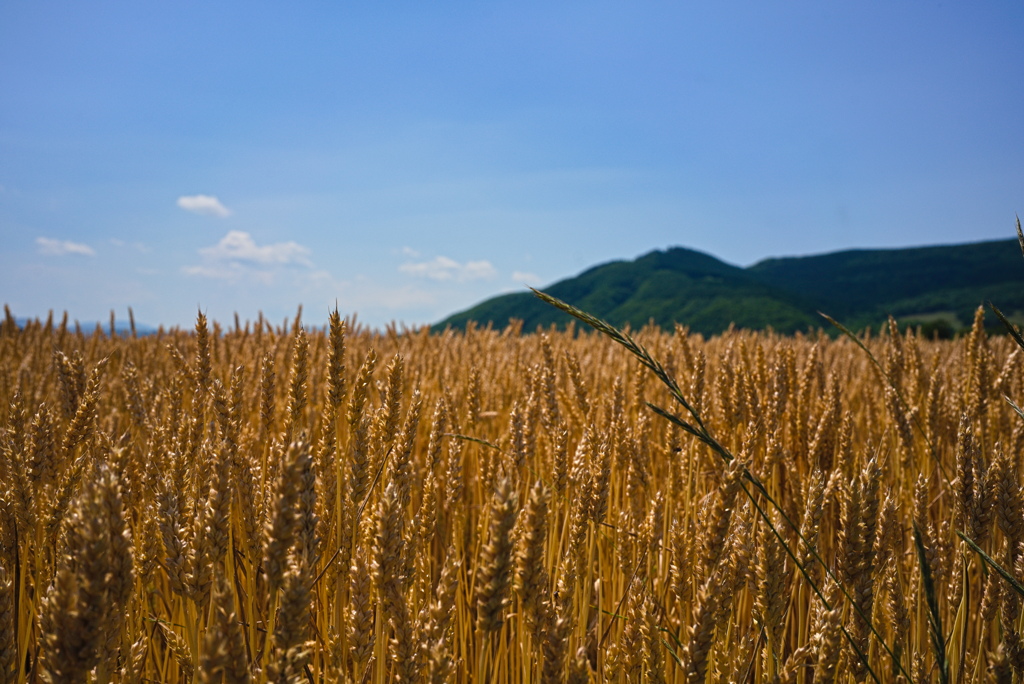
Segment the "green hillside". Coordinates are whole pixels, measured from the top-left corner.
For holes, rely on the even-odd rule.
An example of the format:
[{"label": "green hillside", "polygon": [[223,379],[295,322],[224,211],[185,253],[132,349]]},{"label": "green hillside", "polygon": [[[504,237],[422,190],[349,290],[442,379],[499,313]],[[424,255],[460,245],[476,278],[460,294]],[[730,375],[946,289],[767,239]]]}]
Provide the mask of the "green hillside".
[{"label": "green hillside", "polygon": [[[724,331],[730,324],[751,329],[771,328],[788,333],[824,325],[817,311],[823,311],[855,328],[882,323],[890,313],[905,322],[929,325],[949,333],[969,325],[976,306],[990,300],[1010,315],[1024,315],[1024,260],[1015,239],[957,245],[889,250],[852,250],[812,256],[767,259],[745,269],[727,264],[708,254],[680,247],[648,253],[634,260],[605,263],[544,288],[549,293],[619,326],[628,323],[637,328],[651,320],[666,328],[678,322],[706,335]],[[436,324],[435,329],[464,327],[468,321],[504,327],[510,319],[521,319],[527,331],[539,326],[564,325],[570,318],[525,292],[494,297]]]},{"label": "green hillside", "polygon": [[[722,331],[732,322],[744,327],[759,328],[769,325],[778,330],[790,332],[817,324],[814,309],[808,301],[774,286],[759,281],[744,269],[727,264],[707,254],[684,248],[673,248],[666,251],[654,251],[631,262],[617,261],[595,267],[574,278],[561,281],[545,289],[549,293],[595,314],[617,325],[628,323],[638,326],[652,319],[666,327],[678,320],[694,330],[707,334]],[[503,326],[511,318],[523,319],[525,329],[569,322],[568,317],[526,292],[505,295],[491,299],[445,320],[437,327],[461,327],[471,320]]]},{"label": "green hillside", "polygon": [[889,250],[852,250],[813,256],[767,259],[752,266],[746,271],[761,281],[787,290],[807,293],[816,308],[857,327],[873,324],[891,314],[898,318],[923,320],[940,315],[957,321],[956,327],[968,326],[975,310],[982,302],[993,301],[1007,313],[1024,311],[1024,261],[1016,239],[956,245]]}]

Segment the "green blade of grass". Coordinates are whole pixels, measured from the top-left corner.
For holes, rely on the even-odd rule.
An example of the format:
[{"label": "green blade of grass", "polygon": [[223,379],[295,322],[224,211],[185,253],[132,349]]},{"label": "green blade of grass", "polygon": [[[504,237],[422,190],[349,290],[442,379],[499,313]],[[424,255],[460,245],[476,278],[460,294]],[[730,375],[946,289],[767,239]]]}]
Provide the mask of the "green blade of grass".
[{"label": "green blade of grass", "polygon": [[443,433],[443,436],[451,437],[460,440],[479,444],[501,451],[499,446],[480,438],[457,433]]},{"label": "green blade of grass", "polygon": [[530,288],[535,295],[543,301],[580,320],[624,347],[638,359],[643,365],[652,370],[655,374],[670,391],[674,399],[684,407],[702,431],[707,432],[699,414],[687,400],[675,380],[666,370],[663,365],[651,356],[647,349],[635,341],[631,336],[608,323],[557,298],[536,289]]},{"label": "green blade of grass", "polygon": [[1016,229],[1020,246],[1022,252],[1022,256],[1024,256],[1024,232],[1022,232],[1021,223],[1019,216],[1016,216]]},{"label": "green blade of grass", "polygon": [[1004,398],[1018,415],[1022,418],[1024,418],[1024,409],[1021,409],[1014,401],[1004,394]]},{"label": "green blade of grass", "polygon": [[[677,416],[664,409],[649,402],[645,402],[648,407],[657,414],[703,442],[707,444],[703,434],[697,428],[683,420]],[[727,460],[731,460],[732,457],[730,453]]]},{"label": "green blade of grass", "polygon": [[913,534],[919,563],[921,567],[922,580],[929,610],[928,616],[932,646],[939,670],[939,678],[940,684],[948,684],[949,674],[945,643],[937,598],[930,566],[919,530],[915,521],[913,525]]},{"label": "green blade of grass", "polygon": [[966,542],[971,549],[981,557],[983,561],[993,569],[1020,595],[1024,598],[1024,586],[997,562],[993,559],[972,540],[959,530],[957,532],[958,536]]},{"label": "green blade of grass", "polygon": [[988,302],[988,306],[1002,323],[1008,332],[1018,345],[1020,347],[1024,350],[1024,339],[1017,327],[1010,322],[997,306],[995,306],[992,302]]}]

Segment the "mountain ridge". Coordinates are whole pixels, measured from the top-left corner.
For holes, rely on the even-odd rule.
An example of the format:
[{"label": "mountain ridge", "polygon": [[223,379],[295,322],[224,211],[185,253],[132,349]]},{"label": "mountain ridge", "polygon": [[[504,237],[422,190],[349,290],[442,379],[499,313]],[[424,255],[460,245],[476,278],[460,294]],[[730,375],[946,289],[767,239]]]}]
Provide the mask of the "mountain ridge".
[{"label": "mountain ridge", "polygon": [[[599,264],[545,287],[545,291],[616,325],[640,326],[651,320],[665,328],[679,323],[706,335],[722,332],[732,324],[742,328],[774,330],[789,333],[827,325],[817,312],[822,311],[854,328],[877,325],[891,315],[945,335],[969,325],[976,307],[986,301],[994,301],[1006,314],[1024,313],[1024,263],[1017,240],[1002,240],[892,249],[851,249],[814,255],[765,258],[747,267],[734,266],[702,251],[677,246],[648,252],[632,260],[616,260]],[[527,291],[489,298],[434,325],[433,329],[462,328],[470,321],[502,327],[512,319],[522,320],[524,330],[568,323],[569,317],[538,300]]]}]

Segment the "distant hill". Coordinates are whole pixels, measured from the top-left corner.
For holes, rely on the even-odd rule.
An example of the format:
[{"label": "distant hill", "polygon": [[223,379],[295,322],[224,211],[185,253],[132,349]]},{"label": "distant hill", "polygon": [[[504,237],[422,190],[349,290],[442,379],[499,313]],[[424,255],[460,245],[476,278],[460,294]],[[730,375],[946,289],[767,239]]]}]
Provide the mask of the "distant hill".
[{"label": "distant hill", "polygon": [[[731,324],[748,329],[770,328],[786,333],[827,325],[817,312],[824,312],[854,328],[880,324],[888,315],[947,335],[969,325],[976,307],[990,300],[1011,316],[1024,316],[1024,261],[1016,239],[955,245],[883,250],[851,250],[812,256],[767,259],[747,268],[730,265],[710,255],[682,247],[650,252],[632,261],[615,261],[593,267],[579,275],[542,288],[547,292],[616,325],[640,326],[651,320],[666,328],[678,322],[706,335],[722,332]],[[503,327],[512,318],[521,319],[526,330],[553,324],[564,325],[570,318],[526,292],[497,296],[439,322],[434,329],[462,328],[469,321]]]},{"label": "distant hill", "polygon": [[[76,324],[85,334],[91,334],[98,326],[105,334],[109,334],[109,322],[90,321],[83,323],[76,321],[71,321],[68,328],[74,331]],[[129,321],[115,320],[115,332],[120,336],[126,336],[132,334]],[[19,329],[31,324],[44,324],[46,320],[34,319],[23,317],[17,317],[13,320]],[[158,329],[144,324],[136,324],[136,334],[140,336],[155,334]],[[58,319],[52,322],[55,327],[61,323]]]}]

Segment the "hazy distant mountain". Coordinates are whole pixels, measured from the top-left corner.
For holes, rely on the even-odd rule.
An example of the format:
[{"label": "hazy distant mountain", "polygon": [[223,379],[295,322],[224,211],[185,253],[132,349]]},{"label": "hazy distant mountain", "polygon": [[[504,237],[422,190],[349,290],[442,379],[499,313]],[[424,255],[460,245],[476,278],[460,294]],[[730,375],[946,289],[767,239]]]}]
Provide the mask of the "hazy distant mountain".
[{"label": "hazy distant mountain", "polygon": [[[86,334],[91,334],[98,326],[105,334],[109,334],[109,322],[87,321],[89,322],[69,321],[68,328],[73,331],[76,325]],[[115,320],[115,332],[120,336],[126,336],[132,334],[129,321]],[[24,317],[15,317],[14,322],[20,329],[31,323],[45,324],[45,319],[32,319]],[[136,334],[142,336],[157,333],[157,328],[142,324],[136,324]],[[52,322],[55,327],[61,323],[58,317]]]},{"label": "hazy distant mountain", "polygon": [[[667,328],[678,322],[697,332],[714,335],[731,325],[753,329],[771,328],[788,333],[828,325],[816,312],[822,311],[855,328],[882,323],[890,313],[904,322],[922,325],[946,334],[970,325],[975,308],[990,300],[1011,316],[1024,312],[1024,261],[1016,239],[956,245],[884,250],[851,250],[812,256],[767,259],[745,269],[727,264],[708,254],[680,247],[648,253],[632,261],[616,261],[593,267],[579,275],[547,286],[543,290],[614,324],[640,326],[651,320]],[[439,322],[434,328],[463,327],[469,321],[503,327],[512,318],[523,320],[525,330],[568,322],[569,318],[527,292],[497,296]]]}]

